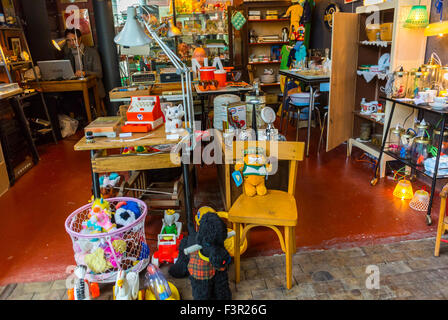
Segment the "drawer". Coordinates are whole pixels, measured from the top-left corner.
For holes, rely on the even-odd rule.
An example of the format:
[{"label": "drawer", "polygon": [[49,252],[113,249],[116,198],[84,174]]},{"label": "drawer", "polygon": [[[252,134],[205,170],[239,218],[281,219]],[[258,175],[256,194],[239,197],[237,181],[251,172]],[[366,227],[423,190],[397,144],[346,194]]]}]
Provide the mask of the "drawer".
[{"label": "drawer", "polygon": [[174,158],[172,162],[171,153],[162,153],[164,154],[144,155],[137,155],[133,154],[129,155],[122,155],[98,156],[92,160],[92,170],[97,173],[114,172],[126,171],[143,170],[179,167],[180,165],[180,157],[177,155],[173,155]]}]

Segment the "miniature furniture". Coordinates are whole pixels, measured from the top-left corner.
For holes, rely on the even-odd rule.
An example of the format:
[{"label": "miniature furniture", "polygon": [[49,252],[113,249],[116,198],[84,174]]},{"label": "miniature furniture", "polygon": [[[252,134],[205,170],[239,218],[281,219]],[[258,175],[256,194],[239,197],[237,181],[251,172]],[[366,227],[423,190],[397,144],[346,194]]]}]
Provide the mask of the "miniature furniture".
[{"label": "miniature furniture", "polygon": [[73,91],[82,91],[84,100],[84,105],[87,117],[89,123],[93,120],[91,112],[90,107],[89,89],[93,88],[96,110],[97,115],[103,114],[106,115],[105,107],[101,103],[98,91],[97,81],[96,76],[90,75],[83,79],[73,80],[51,81],[42,81],[38,82],[30,83],[31,87],[40,90],[44,93],[70,92]]},{"label": "miniature furniture", "polygon": [[[234,202],[229,211],[228,221],[233,223],[233,230],[240,230],[241,226],[245,226],[241,233],[236,232],[234,244],[235,280],[237,284],[240,280],[240,245],[244,240],[249,230],[255,227],[261,226],[270,228],[275,231],[279,239],[283,251],[286,255],[286,285],[289,290],[292,286],[292,255],[296,252],[295,235],[295,227],[297,224],[297,209],[296,200],[294,196],[296,182],[298,161],[302,161],[304,153],[304,142],[280,142],[266,143],[265,141],[253,142],[255,141],[243,142],[234,142],[231,150],[226,149],[226,160],[241,159],[244,149],[255,146],[265,148],[267,156],[271,156],[281,160],[288,160],[290,168],[288,182],[288,192],[269,189],[267,194],[263,196],[248,197],[244,193]],[[282,233],[279,228],[283,228],[284,232]]]},{"label": "miniature furniture", "polygon": [[435,256],[439,256],[440,247],[440,243],[443,242],[448,243],[448,240],[442,239],[443,234],[448,230],[448,218],[446,215],[446,203],[448,195],[448,184],[446,184],[440,193],[441,202],[440,207],[438,225],[434,254]]}]

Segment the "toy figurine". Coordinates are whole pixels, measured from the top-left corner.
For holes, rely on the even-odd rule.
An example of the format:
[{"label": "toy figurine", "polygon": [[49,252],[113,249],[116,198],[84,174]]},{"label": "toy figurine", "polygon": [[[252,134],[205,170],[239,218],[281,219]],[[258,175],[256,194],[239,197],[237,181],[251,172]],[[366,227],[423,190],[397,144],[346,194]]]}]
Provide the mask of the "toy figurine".
[{"label": "toy figurine", "polygon": [[85,278],[87,271],[87,267],[84,265],[78,265],[74,270],[74,274],[76,278],[73,288],[69,288],[67,292],[68,298],[70,300],[90,300],[91,298],[95,298],[99,296],[99,288],[97,283],[93,283],[89,284],[89,283]]},{"label": "toy figurine", "polygon": [[261,148],[250,148],[244,151],[244,156],[243,163],[237,163],[234,170],[241,171],[244,178],[244,191],[247,196],[251,197],[257,195],[265,195],[267,191],[265,184],[265,180],[268,173],[271,169],[271,165],[267,164],[267,160],[264,154],[264,150]]},{"label": "toy figurine", "polygon": [[165,129],[166,133],[178,133],[184,130],[182,127],[182,118],[184,115],[182,104],[177,105],[179,106],[170,106],[166,105],[165,108],[162,108],[162,112],[164,113],[166,121],[165,125]]},{"label": "toy figurine", "polygon": [[287,27],[283,27],[285,28],[282,28],[282,38],[281,36],[282,42],[288,42],[289,38],[289,31]]},{"label": "toy figurine", "polygon": [[174,234],[177,236],[179,236],[181,232],[182,227],[182,223],[178,221],[180,217],[180,214],[171,209],[167,210],[166,209],[164,213],[164,217],[162,220],[162,228],[160,233],[163,234]]},{"label": "toy figurine", "polygon": [[139,277],[137,273],[131,271],[127,273],[123,270],[118,271],[116,284],[113,288],[114,300],[135,300],[138,298],[139,288]]}]

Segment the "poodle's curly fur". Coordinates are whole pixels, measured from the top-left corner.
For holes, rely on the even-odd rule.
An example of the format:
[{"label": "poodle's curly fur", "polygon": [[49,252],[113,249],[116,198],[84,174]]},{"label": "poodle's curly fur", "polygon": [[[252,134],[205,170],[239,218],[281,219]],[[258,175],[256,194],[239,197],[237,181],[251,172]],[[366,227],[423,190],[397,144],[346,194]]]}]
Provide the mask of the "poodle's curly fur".
[{"label": "poodle's curly fur", "polygon": [[[227,268],[230,261],[230,256],[224,246],[224,242],[227,237],[227,227],[221,218],[214,213],[210,212],[203,215],[200,221],[199,230],[185,238],[181,242],[179,248],[179,254],[177,262],[169,268],[169,274],[176,278],[182,278],[189,275],[193,296],[195,300],[205,300],[209,299],[228,300],[232,298],[231,292],[228,281],[228,272]],[[188,271],[189,256],[184,254],[184,249],[195,244],[202,245],[201,253],[205,256],[209,258],[211,264],[216,269],[215,274],[211,280],[198,280],[191,276]],[[217,270],[223,267],[222,262],[224,261],[228,262],[224,271]]]}]

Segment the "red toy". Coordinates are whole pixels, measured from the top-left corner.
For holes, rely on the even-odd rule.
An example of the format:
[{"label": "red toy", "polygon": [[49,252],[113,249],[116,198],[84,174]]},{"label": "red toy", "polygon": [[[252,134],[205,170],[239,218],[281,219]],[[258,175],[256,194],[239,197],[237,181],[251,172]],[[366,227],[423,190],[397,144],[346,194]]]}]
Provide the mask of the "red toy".
[{"label": "red toy", "polygon": [[159,96],[136,96],[131,98],[131,103],[126,113],[127,119],[124,126],[120,127],[122,132],[147,132],[155,129],[164,124],[164,116],[161,110],[160,101]]},{"label": "red toy", "polygon": [[159,267],[160,264],[165,263],[176,263],[179,253],[179,245],[184,235],[180,234],[177,238],[175,234],[158,234],[158,250],[153,255],[151,263]]}]

